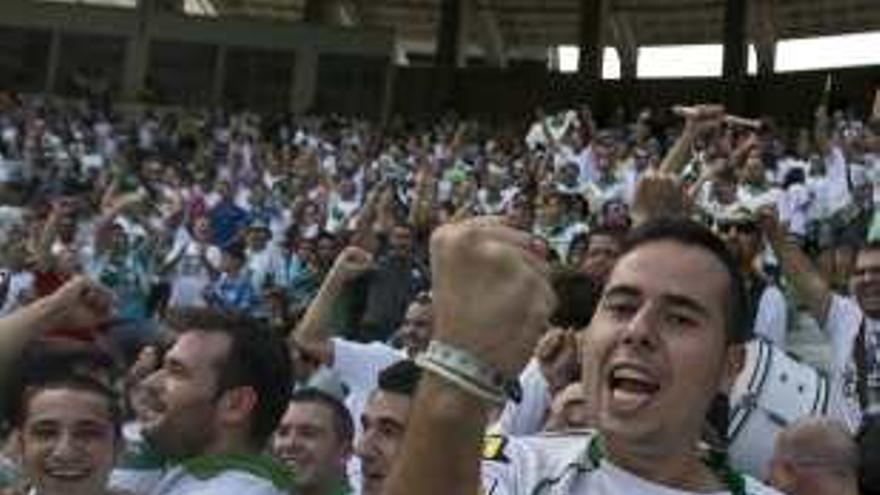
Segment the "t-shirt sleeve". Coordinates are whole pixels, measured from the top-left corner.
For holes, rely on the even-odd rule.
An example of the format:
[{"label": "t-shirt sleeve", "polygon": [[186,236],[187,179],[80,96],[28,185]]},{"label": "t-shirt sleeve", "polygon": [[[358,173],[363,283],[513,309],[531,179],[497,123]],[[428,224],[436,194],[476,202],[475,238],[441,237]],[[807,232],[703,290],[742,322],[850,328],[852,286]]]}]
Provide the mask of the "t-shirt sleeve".
[{"label": "t-shirt sleeve", "polygon": [[331,367],[339,376],[342,381],[354,392],[366,393],[376,387],[379,372],[385,368],[403,359],[402,355],[388,345],[378,342],[366,344],[350,341],[344,339],[332,338],[334,361]]},{"label": "t-shirt sleeve", "polygon": [[762,295],[760,302],[759,310],[755,320],[754,329],[755,334],[765,338],[776,345],[784,349],[786,341],[787,319],[787,302],[781,291],[776,286],[768,286]]},{"label": "t-shirt sleeve", "polygon": [[508,401],[498,421],[498,426],[503,433],[510,435],[529,435],[540,431],[543,425],[545,417],[551,401],[548,385],[541,371],[537,360],[532,359],[522,373],[519,378],[523,393],[522,400],[518,403]]},{"label": "t-shirt sleeve", "polygon": [[855,339],[864,316],[861,310],[854,300],[833,294],[824,326],[831,347],[832,365],[836,370],[844,369],[851,358]]}]

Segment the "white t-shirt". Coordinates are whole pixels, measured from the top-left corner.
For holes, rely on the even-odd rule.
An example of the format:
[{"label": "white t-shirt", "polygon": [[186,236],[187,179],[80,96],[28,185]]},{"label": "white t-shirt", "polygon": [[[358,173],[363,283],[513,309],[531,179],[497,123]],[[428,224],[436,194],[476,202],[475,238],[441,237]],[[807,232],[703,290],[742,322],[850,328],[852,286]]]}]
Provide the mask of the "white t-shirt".
[{"label": "white t-shirt", "polygon": [[254,288],[259,290],[263,287],[268,277],[272,277],[273,285],[279,286],[285,284],[285,265],[284,256],[278,248],[270,246],[258,252],[247,250],[247,268],[251,277],[251,283]]},{"label": "white t-shirt", "polygon": [[827,203],[828,211],[832,215],[847,206],[852,200],[851,194],[848,181],[848,169],[845,157],[842,151],[839,147],[833,146],[825,158],[826,172]]},{"label": "white t-shirt", "polygon": [[[204,288],[211,282],[210,273],[201,260],[199,244],[185,234],[178,241],[166,257],[167,262],[180,256],[172,272],[174,274],[170,277],[171,287],[171,294],[168,302],[169,307],[178,307],[189,306],[202,307],[206,305],[203,295]],[[222,256],[220,249],[215,246],[211,245],[206,248],[206,258],[215,266],[219,266]]]},{"label": "white t-shirt", "polygon": [[774,285],[767,285],[764,290],[759,301],[758,309],[753,327],[753,331],[756,336],[760,336],[781,348],[785,348],[786,342],[786,334],[788,322],[788,312],[787,301],[784,295],[780,289]]},{"label": "white t-shirt", "polygon": [[[331,369],[348,388],[348,393],[345,403],[354,421],[356,438],[360,436],[362,428],[360,418],[370,395],[378,386],[378,376],[381,371],[391,365],[406,358],[404,353],[381,342],[359,343],[339,338],[335,338],[331,340],[334,350],[334,360]],[[347,472],[350,485],[359,489],[361,485],[360,459],[354,455],[348,463]]]},{"label": "white t-shirt", "polygon": [[807,224],[809,220],[809,213],[813,195],[805,184],[794,184],[778,196],[777,206],[780,220],[787,225],[789,233],[801,236],[806,236]]},{"label": "white t-shirt", "polygon": [[505,434],[518,436],[531,435],[541,431],[552,400],[547,382],[540,368],[539,362],[533,358],[522,372],[519,379],[522,392],[522,399],[518,404],[509,400],[497,422],[497,430]]},{"label": "white t-shirt", "polygon": [[180,466],[165,470],[155,469],[115,469],[111,474],[109,484],[111,488],[141,495],[286,495],[286,491],[277,489],[269,480],[258,477],[245,471],[228,470],[207,479],[202,479],[193,475]]},{"label": "white t-shirt", "polygon": [[378,376],[381,371],[391,365],[406,358],[404,353],[381,342],[360,343],[338,338],[332,339],[334,358],[331,369],[337,373],[341,381],[348,387],[349,393],[346,403],[357,425],[362,411],[370,394],[378,385]]},{"label": "white t-shirt", "polygon": [[30,272],[10,272],[3,269],[0,273],[0,280],[9,276],[9,285],[5,300],[0,308],[0,316],[7,315],[27,303],[30,298],[35,295],[34,284],[35,276]]},{"label": "white t-shirt", "polygon": [[[598,461],[590,458],[590,444],[595,437],[592,431],[560,435],[550,434],[528,437],[490,437],[484,447],[484,461],[482,465],[482,492],[486,495],[529,495],[536,493],[547,495],[696,495],[696,492],[678,490],[643,479],[603,459]],[[745,492],[749,495],[778,495],[776,491],[745,475]],[[728,490],[710,494],[715,495],[729,494]]]},{"label": "white t-shirt", "polygon": [[853,355],[858,332],[864,318],[866,334],[865,343],[869,349],[873,346],[875,356],[868,356],[868,360],[876,363],[880,346],[877,339],[880,334],[880,321],[866,317],[854,299],[845,298],[835,294],[832,297],[825,323],[825,329],[831,348],[831,356],[829,384],[830,390],[829,415],[845,422],[852,431],[856,431],[860,425],[862,414],[858,399],[856,384],[856,368]]}]

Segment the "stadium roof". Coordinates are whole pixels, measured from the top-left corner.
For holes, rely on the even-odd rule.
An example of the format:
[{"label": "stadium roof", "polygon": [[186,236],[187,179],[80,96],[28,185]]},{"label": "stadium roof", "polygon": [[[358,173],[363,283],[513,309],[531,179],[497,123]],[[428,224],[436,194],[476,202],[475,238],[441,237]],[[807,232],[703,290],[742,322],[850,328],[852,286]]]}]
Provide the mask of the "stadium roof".
[{"label": "stadium roof", "polygon": [[[469,49],[485,47],[488,38],[496,51],[500,49],[508,54],[537,53],[553,46],[579,44],[579,6],[584,0],[461,0],[468,19],[465,25]],[[627,43],[642,46],[721,43],[726,0],[605,0],[605,21],[603,27],[603,44],[613,46]],[[874,31],[880,31],[880,0],[745,0],[749,3],[748,36],[752,39],[765,39],[769,36],[774,40]],[[404,49],[416,53],[433,53],[440,17],[440,0],[313,0],[321,12],[323,22],[349,26],[361,26],[393,31]],[[222,16],[268,18],[296,22],[305,20],[307,0],[153,0],[159,3],[185,5],[188,12]],[[48,0],[88,4],[133,4],[138,0]]]},{"label": "stadium roof", "polygon": [[[607,14],[603,36],[606,44],[612,44],[622,29],[632,34],[637,45],[697,44],[721,42],[725,0],[607,0]],[[578,43],[579,0],[461,0],[471,12],[477,14],[469,24],[470,40],[476,43],[483,31],[497,29],[507,50],[526,49]],[[876,0],[749,0],[751,14],[748,30],[753,36],[760,27],[759,16],[769,14],[775,39],[794,38],[880,30],[880,3]],[[350,23],[394,30],[402,42],[433,47],[439,23],[441,0],[319,0],[337,7],[339,23]],[[302,20],[305,10],[305,0],[211,0],[221,15],[239,15],[279,17],[291,20]]]}]

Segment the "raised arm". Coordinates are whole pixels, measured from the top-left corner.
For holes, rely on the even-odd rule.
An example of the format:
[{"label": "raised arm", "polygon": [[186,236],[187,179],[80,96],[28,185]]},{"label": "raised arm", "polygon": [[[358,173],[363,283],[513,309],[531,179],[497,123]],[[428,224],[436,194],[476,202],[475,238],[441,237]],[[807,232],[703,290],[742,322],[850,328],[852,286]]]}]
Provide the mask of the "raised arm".
[{"label": "raised arm", "polygon": [[382,183],[372,190],[367,197],[364,205],[359,212],[355,223],[354,232],[352,236],[351,244],[370,252],[375,252],[378,246],[374,230],[375,224],[385,196],[385,192],[388,187],[387,183]]},{"label": "raised arm", "polygon": [[779,223],[777,213],[768,207],[761,212],[761,222],[765,237],[770,244],[781,265],[784,275],[790,282],[797,298],[806,305],[810,313],[823,327],[829,310],[832,292],[829,285],[816,269],[808,257],[795,243],[791,242],[783,226]]},{"label": "raised arm", "polygon": [[424,162],[418,172],[416,177],[415,192],[415,197],[409,213],[409,222],[417,232],[430,232],[433,220],[433,210],[436,198],[436,182],[429,164]]},{"label": "raised arm", "polygon": [[328,364],[334,362],[333,347],[330,341],[331,335],[329,331],[332,308],[347,283],[367,271],[372,265],[372,257],[370,253],[358,247],[349,246],[339,254],[315,297],[309,305],[304,316],[290,337],[290,344],[322,362]]},{"label": "raised arm", "polygon": [[[546,327],[555,300],[543,263],[527,249],[531,238],[528,234],[499,226],[487,218],[476,218],[462,223],[441,227],[432,238],[431,247],[436,331],[435,340],[470,354],[508,378],[516,376],[531,354],[542,330]],[[401,454],[386,485],[386,495],[409,495],[416,486],[420,495],[472,495],[479,492],[481,443],[492,403],[469,392],[427,367],[412,406]]]},{"label": "raised arm", "polygon": [[90,327],[107,319],[110,315],[112,296],[105,288],[85,277],[76,277],[66,283],[55,292],[28,305],[0,319],[0,380],[8,376],[6,371],[13,360],[31,340],[36,339],[46,331],[60,325],[83,327]]},{"label": "raised arm", "polygon": [[816,108],[814,126],[814,139],[817,147],[820,153],[823,157],[829,153],[831,148],[831,138],[830,121],[827,107],[823,104]]},{"label": "raised arm", "polygon": [[724,107],[717,105],[701,105],[693,107],[674,107],[675,113],[685,118],[685,123],[682,133],[667,153],[660,165],[659,169],[662,174],[678,175],[686,164],[690,156],[692,146],[701,133],[720,124],[724,116]]}]

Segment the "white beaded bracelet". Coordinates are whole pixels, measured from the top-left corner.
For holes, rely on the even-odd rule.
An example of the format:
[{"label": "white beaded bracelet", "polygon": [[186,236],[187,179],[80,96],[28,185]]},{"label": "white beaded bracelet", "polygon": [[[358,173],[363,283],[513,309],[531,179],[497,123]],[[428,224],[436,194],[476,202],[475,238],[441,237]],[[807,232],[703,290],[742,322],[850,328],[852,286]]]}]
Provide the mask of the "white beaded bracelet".
[{"label": "white beaded bracelet", "polygon": [[503,404],[508,397],[517,402],[521,399],[521,391],[518,380],[509,380],[501,373],[469,352],[433,339],[424,353],[417,358],[416,363],[421,367],[459,386],[466,391],[497,404]]},{"label": "white beaded bracelet", "polygon": [[418,366],[426,371],[430,372],[461,389],[462,391],[493,404],[498,405],[503,405],[506,401],[506,397],[501,393],[486,389],[461,376],[439,364],[427,359],[424,355],[416,356],[415,362]]}]

